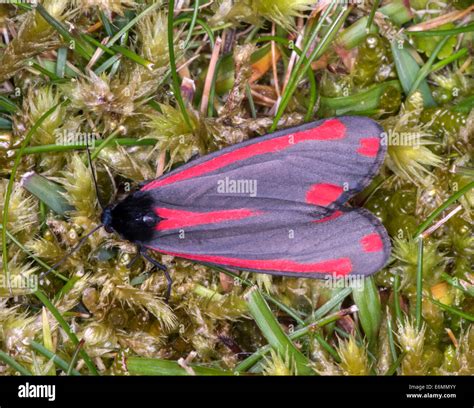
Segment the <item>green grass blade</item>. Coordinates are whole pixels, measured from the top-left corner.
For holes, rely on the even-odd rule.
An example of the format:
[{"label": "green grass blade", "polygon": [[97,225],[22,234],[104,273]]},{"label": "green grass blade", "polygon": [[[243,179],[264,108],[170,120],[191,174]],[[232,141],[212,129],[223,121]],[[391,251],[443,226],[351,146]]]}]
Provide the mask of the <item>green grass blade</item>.
[{"label": "green grass blade", "polygon": [[14,113],[19,109],[17,105],[9,99],[8,98],[1,95],[0,96],[0,110],[10,113]]},{"label": "green grass blade", "polygon": [[463,48],[458,51],[447,57],[437,63],[432,65],[430,72],[431,73],[435,72],[441,69],[455,61],[467,55],[468,54],[468,50],[467,48]]},{"label": "green grass blade", "polygon": [[388,337],[390,350],[393,362],[394,361],[396,361],[398,357],[397,358],[397,353],[395,344],[394,333],[392,325],[392,317],[390,313],[388,307],[387,310],[386,317]]},{"label": "green grass blade", "polygon": [[10,178],[8,182],[4,197],[3,212],[2,224],[4,227],[1,232],[2,242],[2,254],[3,270],[7,285],[10,287],[10,278],[8,266],[8,248],[7,231],[10,201],[13,190],[16,174],[20,165],[23,154],[25,149],[29,144],[32,137],[36,131],[41,125],[56,109],[61,104],[59,103],[51,108],[40,117],[30,129],[27,133],[23,141],[21,146],[16,155],[14,163],[10,173]]},{"label": "green grass blade", "polygon": [[395,314],[397,321],[401,322],[403,321],[403,317],[400,302],[400,276],[401,275],[397,274],[394,277],[393,292],[394,300],[393,298],[394,304],[394,308]]},{"label": "green grass blade", "polygon": [[67,369],[66,372],[66,373],[69,377],[72,373],[77,372],[74,368],[80,353],[80,351],[84,344],[84,340],[82,339],[76,347],[76,349],[71,360]]},{"label": "green grass blade", "polygon": [[321,97],[321,106],[320,110],[324,116],[336,116],[352,114],[362,114],[367,111],[379,109],[380,103],[380,98],[388,87],[393,87],[397,89],[401,89],[400,82],[397,80],[392,80],[377,85],[373,85],[366,89],[352,95],[337,97]]},{"label": "green grass blade", "polygon": [[151,71],[154,67],[154,64],[150,61],[149,61],[132,51],[125,47],[119,45],[115,45],[110,49],[117,52],[129,59]]},{"label": "green grass blade", "polygon": [[423,238],[419,236],[418,241],[418,254],[417,263],[416,286],[416,303],[415,316],[416,326],[419,332],[420,331],[423,323],[422,314],[423,278]]},{"label": "green grass blade", "polygon": [[[336,41],[339,46],[343,46],[347,49],[352,49],[361,43],[368,33],[375,33],[379,31],[375,24],[371,24],[369,32],[367,29],[369,18],[367,15],[359,19],[353,24],[340,33]],[[413,16],[411,12],[410,7],[404,0],[396,0],[391,2],[377,10],[389,19],[388,20],[398,25],[402,25],[412,20]]]},{"label": "green grass blade", "polygon": [[[213,48],[215,44],[215,37],[213,31],[209,25],[205,23],[205,21],[197,17],[195,23],[199,24],[201,26],[204,31],[204,33],[208,35],[211,46],[211,48]],[[175,19],[174,20],[174,26],[176,26],[184,22],[188,22],[192,23],[193,21],[193,17],[183,16],[181,16]],[[185,41],[185,49],[189,44],[189,42]],[[192,32],[191,35],[193,34]]]},{"label": "green grass blade", "polygon": [[[391,46],[393,57],[400,82],[406,95],[409,96],[412,88],[417,78],[420,68],[411,53],[416,51],[410,50],[404,42],[401,47],[397,41],[392,41]],[[436,104],[431,93],[431,91],[426,80],[420,80],[416,89],[419,90],[423,98],[425,108],[426,107],[435,106]]]},{"label": "green grass blade", "polygon": [[[295,65],[294,69],[282,96],[270,131],[274,131],[298,85],[304,74],[311,65],[312,61],[316,58],[321,55],[329,41],[334,36],[337,29],[343,22],[342,18],[347,10],[342,9],[338,16],[332,24],[324,37],[314,49],[309,57],[304,59],[300,58]],[[302,55],[307,55],[311,45],[313,44],[322,28],[326,18],[329,14],[332,7],[328,7],[320,17],[318,22],[313,30],[302,51]]]},{"label": "green grass blade", "polygon": [[[80,342],[75,334],[71,329],[61,314],[42,291],[39,290],[34,293],[35,295],[53,315],[61,327],[66,333],[69,338],[76,347],[78,346]],[[100,375],[91,359],[87,354],[84,349],[81,349],[80,352],[81,357],[90,371],[94,375]]]},{"label": "green grass blade", "polygon": [[376,286],[373,277],[369,277],[364,280],[363,285],[358,285],[354,284],[352,288],[352,296],[359,311],[358,313],[361,324],[368,341],[369,347],[373,347],[377,342],[378,334],[382,318],[381,304],[379,294]]},{"label": "green grass blade", "polygon": [[[470,287],[467,288],[460,284],[459,278],[455,278],[448,274],[442,271],[441,276],[441,277],[452,286],[457,289],[469,296],[474,297],[474,285],[470,284],[469,283]],[[468,284],[466,281],[466,285]]]},{"label": "green grass blade", "polygon": [[351,294],[353,288],[347,287],[348,288],[343,288],[332,295],[331,299],[329,300],[315,311],[311,318],[314,321],[321,319],[327,314],[331,312],[334,308],[341,304],[344,299]]},{"label": "green grass blade", "polygon": [[0,130],[12,130],[12,124],[11,120],[4,118],[0,117]]},{"label": "green grass blade", "polygon": [[427,77],[430,72],[432,66],[439,53],[444,46],[451,37],[452,36],[446,36],[439,42],[428,60],[418,72],[413,83],[411,89],[410,87],[409,95],[412,95],[419,87],[422,81]]},{"label": "green grass blade", "polygon": [[101,151],[106,147],[122,132],[122,128],[120,126],[112,132],[107,138],[103,140],[103,142],[99,144],[96,148],[91,154],[91,158],[92,160],[96,159]]},{"label": "green grass blade", "polygon": [[168,7],[168,48],[171,73],[172,79],[173,91],[177,102],[182,114],[184,120],[189,129],[193,129],[193,127],[183,99],[181,93],[180,85],[180,81],[177,69],[175,56],[174,45],[174,8],[175,2],[174,0],[170,0]]},{"label": "green grass blade", "polygon": [[69,211],[73,210],[75,208],[69,204],[64,195],[65,190],[58,184],[49,180],[46,178],[33,172],[29,172],[22,177],[21,185],[24,188],[44,203],[56,213],[63,216]]},{"label": "green grass blade", "polygon": [[188,48],[187,47],[191,40],[193,33],[194,27],[195,27],[199,12],[199,6],[200,2],[199,0],[195,0],[194,2],[193,13],[188,30],[188,33],[185,41],[185,45],[184,48]]},{"label": "green grass blade", "polygon": [[[49,350],[41,344],[35,341],[31,340],[29,345],[35,350],[50,360],[54,360],[52,361],[65,372],[67,372],[69,367],[69,363],[68,363],[57,355]],[[82,376],[78,371],[73,369],[70,373],[75,376]]]},{"label": "green grass blade", "polygon": [[108,69],[112,66],[123,57],[122,56],[121,54],[115,54],[115,55],[108,59],[94,70],[94,72],[98,75],[99,75]]},{"label": "green grass blade", "polygon": [[146,8],[132,19],[117,32],[107,43],[107,47],[110,47],[116,43],[124,34],[127,34],[130,29],[136,24],[146,15],[151,12],[155,9],[161,7],[161,2],[157,2],[152,4]]},{"label": "green grass blade", "polygon": [[113,36],[114,32],[113,26],[108,18],[103,11],[100,11],[99,13],[99,17],[103,25],[106,32],[109,37]]},{"label": "green grass blade", "polygon": [[233,375],[233,372],[219,369],[194,365],[189,365],[189,372],[184,368],[174,361],[137,357],[128,357],[126,360],[127,371],[132,375],[166,376],[186,376],[194,374],[204,376],[224,376]]},{"label": "green grass blade", "polygon": [[423,233],[440,214],[453,203],[456,201],[473,188],[474,188],[474,180],[468,184],[452,195],[442,204],[434,211],[430,215],[423,223],[419,226],[414,235],[416,237]]},{"label": "green grass blade", "polygon": [[[47,270],[49,270],[56,276],[66,282],[68,282],[69,279],[55,270],[53,269],[39,258],[37,257],[26,249],[22,243],[17,240],[15,236],[14,236],[7,230],[6,234],[7,234],[8,238],[23,251],[26,255],[32,259],[41,266]],[[1,223],[0,225],[0,229],[4,229]]]},{"label": "green grass blade", "polygon": [[378,9],[381,2],[381,0],[375,0],[372,6],[371,11],[368,17],[367,22],[366,30],[369,32],[370,32],[377,9]]},{"label": "green grass blade", "polygon": [[57,52],[56,71],[55,73],[58,78],[64,78],[65,73],[66,69],[67,57],[68,49],[64,47],[60,47]]},{"label": "green grass blade", "polygon": [[417,31],[405,31],[406,35],[422,37],[437,36],[441,37],[449,35],[455,35],[463,33],[466,33],[474,31],[474,23],[472,23],[467,25],[451,29],[439,30]]},{"label": "green grass blade", "polygon": [[463,311],[457,308],[447,305],[436,300],[432,298],[429,298],[430,301],[445,311],[458,316],[471,322],[474,322],[474,315],[471,314]]},{"label": "green grass blade", "polygon": [[35,62],[32,62],[31,64],[31,68],[32,68],[47,76],[50,80],[56,82],[61,81],[61,78],[58,77],[55,72],[51,71],[48,69]]},{"label": "green grass blade", "polygon": [[[308,77],[308,81],[310,86],[310,94],[307,111],[305,117],[305,121],[309,121],[312,117],[313,113],[317,100],[317,88],[315,76],[310,64],[306,71]],[[303,54],[302,50],[297,47],[289,40],[281,37],[275,36],[263,36],[254,40],[255,43],[273,41],[286,46],[287,47],[292,49],[298,56],[298,57],[304,61],[308,60]]]},{"label": "green grass blade", "polygon": [[[296,330],[289,334],[289,338],[292,340],[296,340],[310,334],[314,335],[320,344],[338,361],[339,357],[336,350],[326,342],[322,336],[315,332],[313,332],[315,328],[323,327],[334,322],[343,316],[345,314],[339,311],[326,317],[308,324],[307,325]],[[263,346],[236,366],[235,371],[246,371],[253,366],[267,353],[272,349],[271,345]]]},{"label": "green grass blade", "polygon": [[405,356],[405,353],[401,353],[398,357],[391,365],[387,371],[384,375],[387,376],[393,376],[396,372],[402,361]]},{"label": "green grass blade", "polygon": [[79,55],[86,59],[90,59],[93,54],[93,50],[82,38],[71,35],[65,26],[48,13],[48,12],[40,3],[36,7],[37,12],[58,32],[64,39],[74,44],[73,51]]},{"label": "green grass blade", "polygon": [[[63,145],[49,144],[51,145],[41,145],[28,147],[24,149],[24,155],[32,154],[53,153],[64,152],[80,150],[85,150],[87,146],[83,143],[79,144]],[[124,138],[114,139],[114,144],[121,146],[152,146],[156,145],[156,139],[144,139]],[[105,139],[103,140],[96,140],[94,143],[97,148],[101,147],[106,141]]]},{"label": "green grass blade", "polygon": [[[303,325],[305,321],[301,317],[299,313],[281,302],[277,299],[270,295],[265,293],[263,296],[266,300],[272,303],[282,310],[282,311],[286,313],[295,320],[298,324]],[[254,285],[251,281],[244,279],[235,273],[227,270],[227,269],[219,267],[214,265],[202,263],[212,269],[230,276],[246,286],[250,287]]]},{"label": "green grass blade", "polygon": [[32,376],[32,373],[26,368],[19,363],[17,361],[2,350],[0,350],[0,360],[7,364],[22,375],[25,376]]},{"label": "green grass blade", "polygon": [[313,370],[309,367],[309,360],[299,351],[288,337],[283,331],[280,325],[274,316],[260,292],[256,289],[251,289],[246,298],[250,312],[263,334],[273,349],[285,359],[287,355],[295,365],[296,370],[299,375],[309,375],[314,374]]}]

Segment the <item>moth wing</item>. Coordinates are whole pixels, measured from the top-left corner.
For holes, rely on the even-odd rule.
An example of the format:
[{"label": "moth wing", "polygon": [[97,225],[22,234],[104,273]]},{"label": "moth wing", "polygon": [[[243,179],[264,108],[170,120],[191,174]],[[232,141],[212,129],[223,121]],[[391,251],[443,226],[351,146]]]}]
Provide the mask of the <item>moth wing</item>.
[{"label": "moth wing", "polygon": [[184,207],[199,206],[203,208],[223,208],[234,198],[252,195],[255,200],[270,201],[280,200],[311,204],[319,207],[337,208],[351,197],[368,185],[382,163],[387,149],[383,140],[383,129],[372,119],[361,117],[341,117],[319,121],[280,131],[244,142],[194,160],[145,185],[141,190],[149,192],[159,201]]},{"label": "moth wing", "polygon": [[312,207],[308,205],[276,212],[268,211],[237,210],[200,213],[188,213],[176,218],[174,223],[161,224],[152,241],[145,243],[146,246],[159,252],[196,261],[263,273],[299,277],[319,278],[331,275],[341,276],[350,275],[370,275],[381,269],[386,263],[390,253],[390,241],[385,230],[376,217],[367,211],[362,209],[329,211],[324,218],[315,219]]}]

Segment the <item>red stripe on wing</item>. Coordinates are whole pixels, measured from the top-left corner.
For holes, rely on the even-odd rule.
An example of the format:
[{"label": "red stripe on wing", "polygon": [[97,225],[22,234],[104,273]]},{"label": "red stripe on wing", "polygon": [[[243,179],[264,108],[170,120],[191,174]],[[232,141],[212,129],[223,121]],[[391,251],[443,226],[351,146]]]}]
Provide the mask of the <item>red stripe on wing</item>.
[{"label": "red stripe on wing", "polygon": [[378,153],[380,145],[380,139],[376,137],[373,137],[369,138],[363,138],[359,140],[359,146],[360,146],[357,150],[358,153],[365,156],[370,157],[376,157]]},{"label": "red stripe on wing", "polygon": [[191,226],[216,223],[233,220],[239,220],[261,214],[261,212],[254,211],[247,209],[238,209],[215,211],[202,213],[198,212],[193,212],[174,209],[162,208],[155,208],[155,212],[162,220],[156,225],[156,230],[162,231],[172,229],[177,229]]},{"label": "red stripe on wing", "polygon": [[220,256],[202,255],[181,253],[166,251],[156,248],[151,248],[159,252],[166,254],[191,260],[206,262],[247,269],[261,271],[278,271],[292,273],[328,273],[337,276],[344,276],[348,274],[352,271],[352,261],[348,258],[343,258],[331,259],[319,262],[304,264],[285,259],[265,260],[240,259]]},{"label": "red stripe on wing", "polygon": [[326,217],[319,219],[313,221],[313,222],[320,223],[329,221],[337,218],[341,216],[344,213],[341,211],[335,211],[334,213]]},{"label": "red stripe on wing", "polygon": [[169,184],[203,175],[234,163],[238,161],[247,159],[259,155],[281,151],[301,142],[320,140],[320,141],[341,139],[345,137],[346,128],[344,124],[336,119],[332,119],[325,122],[318,127],[295,133],[289,133],[285,135],[260,142],[255,143],[215,157],[209,161],[190,167],[185,170],[177,172],[167,177],[151,182],[143,187],[140,191],[146,191]]},{"label": "red stripe on wing", "polygon": [[344,191],[342,187],[334,184],[326,183],[319,183],[312,186],[308,191],[306,195],[306,203],[322,206],[328,206],[340,197],[343,192]]},{"label": "red stripe on wing", "polygon": [[376,233],[372,233],[363,237],[360,239],[360,243],[362,246],[364,252],[377,252],[383,250],[384,246],[383,242],[380,236]]}]

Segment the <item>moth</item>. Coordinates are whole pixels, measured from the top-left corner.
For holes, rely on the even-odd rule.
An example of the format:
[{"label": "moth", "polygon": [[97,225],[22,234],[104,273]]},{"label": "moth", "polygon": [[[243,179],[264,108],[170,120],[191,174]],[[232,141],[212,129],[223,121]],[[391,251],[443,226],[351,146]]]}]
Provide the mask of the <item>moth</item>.
[{"label": "moth", "polygon": [[108,206],[102,213],[102,224],[108,232],[115,232],[122,238],[138,245],[141,254],[165,272],[171,289],[171,279],[165,267],[148,255],[148,250],[203,263],[266,274],[308,278],[343,277],[349,275],[368,276],[383,268],[390,254],[390,241],[384,226],[367,210],[348,206],[347,201],[370,183],[383,162],[387,150],[382,138],[383,129],[374,121],[368,118],[347,116],[322,120],[286,129],[225,148],[194,160],[144,185],[121,201]]}]

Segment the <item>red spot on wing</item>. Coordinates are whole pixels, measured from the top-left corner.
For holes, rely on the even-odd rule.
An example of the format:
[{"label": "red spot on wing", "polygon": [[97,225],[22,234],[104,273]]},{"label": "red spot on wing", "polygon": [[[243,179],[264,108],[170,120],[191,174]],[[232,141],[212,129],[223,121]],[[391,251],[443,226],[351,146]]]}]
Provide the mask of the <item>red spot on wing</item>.
[{"label": "red spot on wing", "polygon": [[381,237],[376,233],[372,233],[361,238],[360,243],[361,244],[364,251],[365,252],[377,252],[382,250],[384,246]]},{"label": "red spot on wing", "polygon": [[312,263],[304,264],[285,259],[265,260],[242,259],[219,256],[204,255],[181,253],[166,251],[156,248],[152,248],[162,253],[174,256],[197,261],[214,263],[234,267],[254,270],[269,271],[275,271],[293,273],[330,273],[339,276],[344,276],[348,274],[352,271],[352,264],[350,258],[343,258],[333,259]]},{"label": "red spot on wing", "polygon": [[359,140],[359,147],[357,150],[358,153],[365,156],[370,157],[376,157],[380,147],[380,139],[376,137],[372,137],[368,138],[363,138]]},{"label": "red spot on wing", "polygon": [[200,176],[219,169],[239,161],[263,154],[273,153],[287,149],[296,144],[307,141],[316,141],[335,140],[344,138],[346,129],[345,125],[337,119],[328,120],[318,127],[295,133],[291,133],[260,142],[256,142],[244,147],[217,156],[207,161],[177,172],[169,176],[151,182],[143,187],[140,191],[147,191],[162,186],[176,182]]},{"label": "red spot on wing", "polygon": [[343,192],[343,188],[337,185],[326,183],[320,183],[312,186],[309,190],[306,195],[306,203],[322,206],[328,206],[340,197]]},{"label": "red spot on wing", "polygon": [[335,211],[335,212],[328,216],[317,220],[315,220],[312,222],[321,223],[326,222],[337,218],[341,216],[344,213],[341,211]]},{"label": "red spot on wing", "polygon": [[216,211],[202,213],[198,212],[193,212],[174,209],[162,208],[156,208],[155,213],[163,219],[157,224],[156,229],[160,231],[172,229],[177,229],[191,226],[216,223],[233,220],[238,220],[261,214],[261,212],[258,212],[247,209],[239,209]]}]

